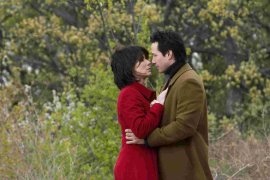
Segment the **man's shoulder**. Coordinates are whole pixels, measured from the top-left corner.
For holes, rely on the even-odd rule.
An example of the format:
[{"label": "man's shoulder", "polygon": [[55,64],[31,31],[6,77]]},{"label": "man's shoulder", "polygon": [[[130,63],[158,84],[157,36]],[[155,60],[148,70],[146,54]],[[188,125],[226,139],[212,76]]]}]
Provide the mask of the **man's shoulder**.
[{"label": "man's shoulder", "polygon": [[180,88],[187,85],[192,84],[196,84],[200,86],[203,86],[203,82],[201,76],[198,75],[196,71],[192,69],[192,70],[187,71],[185,72],[176,80],[175,85],[176,87]]},{"label": "man's shoulder", "polygon": [[189,70],[184,72],[177,80],[181,82],[183,81],[196,80],[197,80],[197,81],[202,79],[200,77],[195,70],[191,69]]}]

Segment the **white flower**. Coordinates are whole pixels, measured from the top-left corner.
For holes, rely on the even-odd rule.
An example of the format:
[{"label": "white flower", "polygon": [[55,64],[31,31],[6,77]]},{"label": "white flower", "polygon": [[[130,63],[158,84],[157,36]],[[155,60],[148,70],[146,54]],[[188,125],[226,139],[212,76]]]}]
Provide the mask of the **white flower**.
[{"label": "white flower", "polygon": [[27,85],[24,85],[24,89],[26,93],[29,93],[31,89],[31,86]]}]

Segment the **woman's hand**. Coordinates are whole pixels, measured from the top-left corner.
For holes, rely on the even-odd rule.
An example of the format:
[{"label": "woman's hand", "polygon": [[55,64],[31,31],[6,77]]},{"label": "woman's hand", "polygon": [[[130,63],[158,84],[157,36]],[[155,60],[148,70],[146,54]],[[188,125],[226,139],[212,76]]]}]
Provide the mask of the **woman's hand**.
[{"label": "woman's hand", "polygon": [[158,95],[156,100],[161,104],[164,105],[165,99],[168,91],[168,87],[167,89],[163,91]]}]

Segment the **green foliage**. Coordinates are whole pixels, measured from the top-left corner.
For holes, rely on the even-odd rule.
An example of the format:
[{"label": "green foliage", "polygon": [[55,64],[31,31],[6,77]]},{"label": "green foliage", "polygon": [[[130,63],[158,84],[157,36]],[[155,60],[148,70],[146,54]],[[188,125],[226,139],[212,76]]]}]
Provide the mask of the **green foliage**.
[{"label": "green foliage", "polygon": [[81,98],[82,99],[78,100],[72,89],[66,90],[61,96],[61,101],[56,95],[54,99],[54,103],[49,106],[54,111],[50,115],[50,124],[54,126],[49,128],[55,129],[56,136],[68,138],[71,147],[76,147],[77,151],[77,157],[74,162],[75,166],[77,172],[85,175],[85,177],[90,177],[96,179],[102,179],[102,177],[107,177],[112,180],[112,174],[113,166],[119,150],[121,139],[121,135],[116,116],[116,101],[118,89],[116,87],[113,82],[112,73],[103,66],[92,67],[93,74],[89,78],[89,84],[82,89]]},{"label": "green foliage", "polygon": [[[213,135],[216,136],[221,133],[222,133],[221,129],[226,130],[236,127],[241,131],[243,135],[254,134],[261,136],[266,136],[270,133],[269,130],[270,124],[268,120],[266,120],[270,118],[269,103],[269,79],[263,77],[258,68],[252,60],[248,62],[242,62],[238,70],[235,65],[231,65],[225,70],[225,74],[220,76],[211,75],[208,71],[205,70],[201,72],[202,77],[204,80],[209,101],[210,105],[210,128],[212,124],[212,127]],[[241,102],[234,105],[234,112],[229,121],[228,122],[224,110],[226,106],[224,99],[228,96],[228,92],[233,89],[240,90],[242,91],[242,97]],[[214,106],[214,104],[219,104],[219,106]],[[225,123],[225,126],[221,125]]]},{"label": "green foliage", "polygon": [[[195,66],[200,63],[198,70],[204,81],[208,99],[210,139],[215,142],[228,133],[237,130],[247,139],[254,136],[261,138],[269,137],[270,121],[270,83],[269,74],[270,70],[269,51],[269,4],[267,0],[253,1],[206,0],[160,1],[147,0],[125,1],[106,0],[96,1],[85,0],[81,1],[53,1],[14,0],[10,1],[0,1],[0,106],[0,179],[15,179],[19,178],[32,179],[105,179],[113,179],[113,168],[121,144],[121,132],[117,122],[116,105],[118,90],[114,84],[110,66],[110,56],[116,44],[136,44],[144,46],[149,50],[149,35],[157,29],[168,29],[180,32],[186,45],[190,62]],[[148,86],[159,91],[163,83],[163,77],[153,68],[153,75],[148,82]],[[212,162],[212,167],[219,166],[225,174],[232,174],[236,169],[225,170],[233,163],[216,158]]]}]

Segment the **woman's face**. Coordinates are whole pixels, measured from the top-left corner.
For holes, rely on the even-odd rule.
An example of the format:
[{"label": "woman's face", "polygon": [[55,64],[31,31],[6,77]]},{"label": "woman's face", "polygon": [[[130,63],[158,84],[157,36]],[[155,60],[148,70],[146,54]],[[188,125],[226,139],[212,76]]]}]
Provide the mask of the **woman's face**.
[{"label": "woman's face", "polygon": [[140,62],[138,61],[135,65],[134,71],[134,75],[137,80],[144,79],[150,76],[151,74],[151,63],[148,59],[144,58],[144,60]]}]

